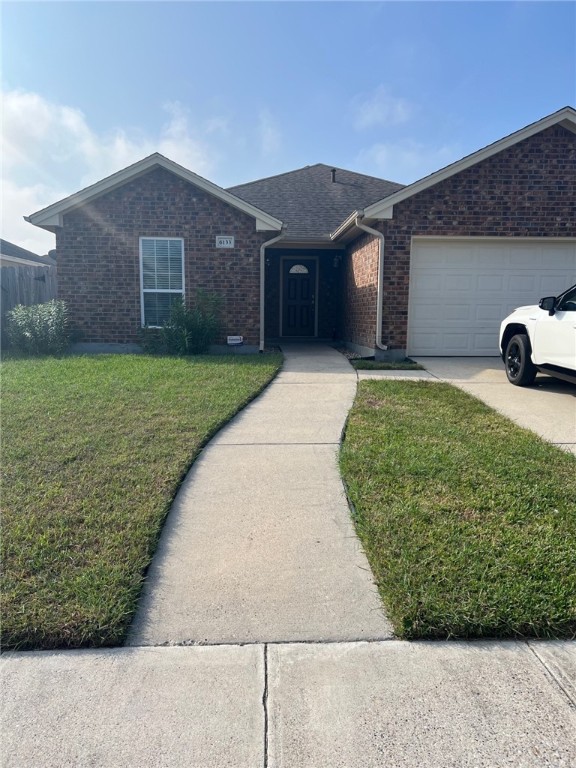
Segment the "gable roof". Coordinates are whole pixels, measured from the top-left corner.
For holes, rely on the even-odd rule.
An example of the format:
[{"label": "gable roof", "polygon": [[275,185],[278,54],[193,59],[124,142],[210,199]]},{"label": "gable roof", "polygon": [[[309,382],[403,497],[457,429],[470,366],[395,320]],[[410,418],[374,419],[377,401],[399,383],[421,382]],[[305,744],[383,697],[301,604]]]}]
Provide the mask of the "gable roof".
[{"label": "gable roof", "polygon": [[55,266],[57,262],[49,256],[40,256],[32,252],[3,239],[0,239],[0,258],[15,264],[28,264],[42,266]]},{"label": "gable roof", "polygon": [[263,208],[284,222],[285,241],[300,240],[329,240],[329,233],[352,211],[363,207],[401,190],[404,185],[319,163],[289,172],[229,188],[228,191],[252,204]]},{"label": "gable roof", "polygon": [[281,231],[282,221],[198,175],[158,153],[154,153],[140,161],[80,191],[25,218],[28,222],[53,232],[55,227],[62,226],[62,215],[73,209],[123,185],[157,167],[163,168],[237,209],[242,211],[255,219],[256,231]]},{"label": "gable roof", "polygon": [[331,235],[333,240],[337,240],[343,237],[349,238],[350,234],[349,229],[354,226],[356,216],[362,216],[366,219],[392,219],[394,205],[401,202],[502,151],[542,131],[555,125],[560,125],[576,134],[576,110],[571,107],[566,107],[515,132],[443,168],[363,209],[358,209],[349,215]]}]

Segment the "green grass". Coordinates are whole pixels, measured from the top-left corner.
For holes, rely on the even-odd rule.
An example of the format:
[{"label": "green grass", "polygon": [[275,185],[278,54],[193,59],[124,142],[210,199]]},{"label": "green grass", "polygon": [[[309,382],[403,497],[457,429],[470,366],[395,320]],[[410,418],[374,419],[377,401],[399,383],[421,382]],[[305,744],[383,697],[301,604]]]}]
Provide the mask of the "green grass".
[{"label": "green grass", "polygon": [[2,643],[4,648],[46,648],[121,645],[137,603],[144,572],[156,547],[159,532],[175,492],[196,455],[212,434],[265,386],[281,365],[280,355],[182,358],[119,355],[7,361],[2,364],[3,490],[3,562]]},{"label": "green grass", "polygon": [[576,631],[576,459],[519,427],[470,396],[446,384],[422,382],[362,381],[349,419],[341,455],[341,467],[353,507],[356,526],[376,578],[383,601],[398,636],[406,638],[575,637]]},{"label": "green grass", "polygon": [[421,365],[410,360],[390,362],[373,360],[359,359],[353,359],[349,361],[357,370],[424,370],[424,366]]}]

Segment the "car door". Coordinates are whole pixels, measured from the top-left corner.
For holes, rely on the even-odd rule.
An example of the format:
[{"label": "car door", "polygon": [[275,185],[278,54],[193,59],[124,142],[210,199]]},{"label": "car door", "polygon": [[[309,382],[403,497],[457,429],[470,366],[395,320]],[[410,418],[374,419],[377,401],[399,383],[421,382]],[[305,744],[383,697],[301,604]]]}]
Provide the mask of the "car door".
[{"label": "car door", "polygon": [[553,315],[539,309],[532,342],[534,363],[542,365],[548,364],[576,370],[576,286],[559,297]]}]

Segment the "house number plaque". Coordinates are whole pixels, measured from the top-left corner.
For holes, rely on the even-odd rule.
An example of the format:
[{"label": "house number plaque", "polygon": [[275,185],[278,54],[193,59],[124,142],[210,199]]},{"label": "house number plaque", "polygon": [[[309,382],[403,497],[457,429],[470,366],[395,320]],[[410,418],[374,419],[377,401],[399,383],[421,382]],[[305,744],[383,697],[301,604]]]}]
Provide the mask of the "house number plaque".
[{"label": "house number plaque", "polygon": [[234,248],[234,236],[216,236],[216,248]]}]

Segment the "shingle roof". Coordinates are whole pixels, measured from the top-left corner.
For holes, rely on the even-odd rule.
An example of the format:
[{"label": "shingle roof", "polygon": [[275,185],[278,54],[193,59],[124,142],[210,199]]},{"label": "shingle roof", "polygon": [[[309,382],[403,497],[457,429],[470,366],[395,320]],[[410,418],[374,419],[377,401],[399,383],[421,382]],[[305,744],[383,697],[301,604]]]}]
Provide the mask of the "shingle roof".
[{"label": "shingle roof", "polygon": [[328,239],[329,235],[352,213],[386,197],[402,189],[404,185],[338,168],[335,169],[335,181],[332,182],[332,166],[316,164],[283,174],[228,188],[229,192],[283,221],[285,225],[284,230],[289,238]]},{"label": "shingle roof", "polygon": [[49,256],[40,256],[23,248],[3,239],[0,239],[0,254],[6,256],[36,262],[41,265],[52,266],[57,263]]}]

